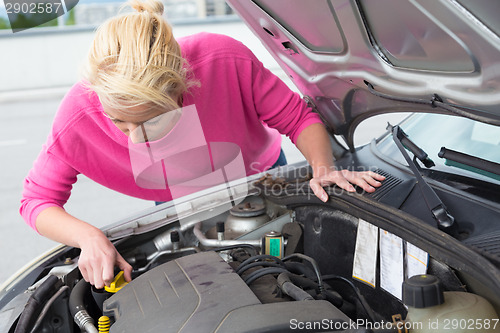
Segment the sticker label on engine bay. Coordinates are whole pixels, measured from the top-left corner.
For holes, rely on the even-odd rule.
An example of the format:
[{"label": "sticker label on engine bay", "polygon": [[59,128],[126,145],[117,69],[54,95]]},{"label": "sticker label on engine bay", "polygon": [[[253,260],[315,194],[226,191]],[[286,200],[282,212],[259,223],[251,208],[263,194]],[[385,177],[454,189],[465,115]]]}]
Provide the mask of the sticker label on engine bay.
[{"label": "sticker label on engine bay", "polygon": [[428,258],[428,253],[408,242],[406,244],[407,275],[408,279],[409,278],[415,275],[423,274],[427,274]]},{"label": "sticker label on engine bay", "polygon": [[380,228],[380,287],[387,291],[399,299],[402,300],[402,284],[404,280],[404,268],[403,245],[403,239]]},{"label": "sticker label on engine bay", "polygon": [[361,281],[375,288],[376,284],[376,268],[377,260],[378,238],[378,227],[375,226],[365,221],[360,219],[358,225],[358,226],[354,257],[353,270],[352,277]]},{"label": "sticker label on engine bay", "polygon": [[427,273],[428,259],[428,253],[397,236],[359,218],[354,256],[352,277],[376,289],[377,277],[377,258],[379,257],[379,275],[380,287],[394,296],[401,300],[402,298],[402,284],[405,278],[409,278],[415,275]]},{"label": "sticker label on engine bay", "polygon": [[277,238],[271,238],[270,240],[269,238],[269,243],[270,255],[273,256],[277,257],[281,257],[281,240]]}]

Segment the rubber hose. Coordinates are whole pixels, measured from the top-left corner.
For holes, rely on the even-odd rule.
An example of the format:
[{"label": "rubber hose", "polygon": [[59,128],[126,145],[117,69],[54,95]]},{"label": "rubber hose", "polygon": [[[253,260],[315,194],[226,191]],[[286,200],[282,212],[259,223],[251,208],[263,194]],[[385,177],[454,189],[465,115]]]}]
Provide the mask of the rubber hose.
[{"label": "rubber hose", "polygon": [[282,272],[284,273],[280,273],[277,279],[279,287],[283,292],[297,301],[315,300],[314,298],[306,292],[292,283],[289,276],[287,272]]},{"label": "rubber hose", "polygon": [[82,310],[86,310],[84,303],[85,294],[90,290],[90,283],[82,279],[74,286],[74,287],[70,294],[69,303],[69,307],[71,315],[73,318],[78,312]]},{"label": "rubber hose", "polygon": [[257,261],[259,262],[254,262],[246,265],[241,269],[238,270],[238,274],[240,275],[244,273],[247,270],[254,267],[261,267],[259,266],[266,267],[281,267],[282,269],[282,266],[274,262],[262,261]]},{"label": "rubber hose", "polygon": [[289,261],[284,263],[287,270],[294,274],[303,275],[308,278],[311,279],[315,279],[316,275],[314,271],[309,267],[303,263],[302,262],[290,261]]},{"label": "rubber hose", "polygon": [[306,255],[299,253],[294,253],[289,255],[282,259],[284,261],[282,262],[289,260],[293,258],[298,258],[309,262],[312,266],[316,274],[318,282],[318,284],[320,292],[323,292],[324,289],[323,284],[322,277],[320,273],[319,268],[315,259]]},{"label": "rubber hose", "polygon": [[312,289],[316,289],[318,288],[318,284],[314,281],[306,277],[300,276],[289,272],[288,276],[292,283],[293,283],[301,287],[309,288]]},{"label": "rubber hose", "polygon": [[257,261],[263,259],[269,259],[274,261],[282,266],[284,266],[282,260],[274,256],[263,254],[265,255],[259,255],[251,257],[247,259],[240,264],[236,270],[236,273],[239,273],[240,270],[248,264],[253,263],[251,262]]},{"label": "rubber hose", "polygon": [[278,274],[286,271],[285,269],[277,267],[270,267],[266,268],[260,269],[249,274],[244,280],[244,282],[248,285],[249,285],[254,281],[259,278],[266,275],[273,274]]},{"label": "rubber hose", "polygon": [[[319,290],[319,286],[318,283],[306,277],[290,273],[288,275],[292,283],[302,288],[307,288],[317,290]],[[323,282],[324,289],[321,294],[332,304],[337,307],[341,307],[343,303],[343,299],[340,294],[333,290],[328,284]]]},{"label": "rubber hose", "polygon": [[41,310],[43,304],[56,292],[60,285],[60,280],[55,276],[51,275],[39,286],[37,288],[28,300],[18,322],[16,326],[15,333],[21,333],[28,332],[31,327],[36,316]]},{"label": "rubber hose", "polygon": [[48,312],[56,300],[62,295],[70,289],[67,285],[63,285],[57,292],[53,294],[49,300],[45,303],[41,311],[30,332],[30,333],[34,333],[38,332],[38,328],[39,328]]},{"label": "rubber hose", "polygon": [[91,333],[98,333],[97,329],[94,325],[94,321],[88,314],[84,304],[84,300],[86,293],[88,293],[90,289],[90,283],[82,279],[75,285],[70,295],[69,302],[69,306],[70,312],[72,317],[81,329],[86,332]]}]

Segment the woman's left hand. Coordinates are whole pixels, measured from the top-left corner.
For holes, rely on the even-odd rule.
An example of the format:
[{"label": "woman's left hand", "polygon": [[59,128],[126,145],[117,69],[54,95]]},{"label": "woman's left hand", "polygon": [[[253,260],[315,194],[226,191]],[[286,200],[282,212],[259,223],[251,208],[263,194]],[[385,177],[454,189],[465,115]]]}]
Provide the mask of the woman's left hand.
[{"label": "woman's left hand", "polygon": [[314,176],[310,181],[310,186],[316,196],[325,203],[328,199],[328,196],[326,192],[322,187],[335,184],[341,188],[349,192],[356,192],[353,184],[360,187],[367,192],[374,192],[376,187],[382,186],[381,181],[385,180],[385,177],[374,172],[370,171],[361,171],[335,170],[320,176]]}]

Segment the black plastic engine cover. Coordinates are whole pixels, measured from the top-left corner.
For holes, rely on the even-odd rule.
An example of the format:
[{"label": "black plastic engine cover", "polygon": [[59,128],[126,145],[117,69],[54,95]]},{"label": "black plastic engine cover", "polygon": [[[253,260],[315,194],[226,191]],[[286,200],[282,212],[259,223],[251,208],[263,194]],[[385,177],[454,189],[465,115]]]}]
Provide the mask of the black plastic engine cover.
[{"label": "black plastic engine cover", "polygon": [[197,254],[186,256],[164,264],[153,269],[134,280],[104,303],[104,313],[115,318],[115,322],[111,328],[110,332],[191,332],[214,331],[225,316],[232,310],[237,308],[260,303],[257,298],[243,281],[225,261],[215,252],[205,252]]}]

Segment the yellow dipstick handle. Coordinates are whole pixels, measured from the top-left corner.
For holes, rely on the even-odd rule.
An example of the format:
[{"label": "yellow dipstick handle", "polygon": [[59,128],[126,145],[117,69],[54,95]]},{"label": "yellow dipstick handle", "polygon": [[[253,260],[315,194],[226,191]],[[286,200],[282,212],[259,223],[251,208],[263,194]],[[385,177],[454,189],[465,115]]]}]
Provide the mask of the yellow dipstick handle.
[{"label": "yellow dipstick handle", "polygon": [[111,325],[110,320],[110,318],[106,316],[101,316],[98,321],[98,332],[101,333],[109,333],[109,330]]},{"label": "yellow dipstick handle", "polygon": [[125,281],[123,270],[122,272],[121,270],[115,277],[113,281],[111,283],[109,287],[107,286],[104,287],[105,290],[111,293],[115,293],[129,283]]}]

